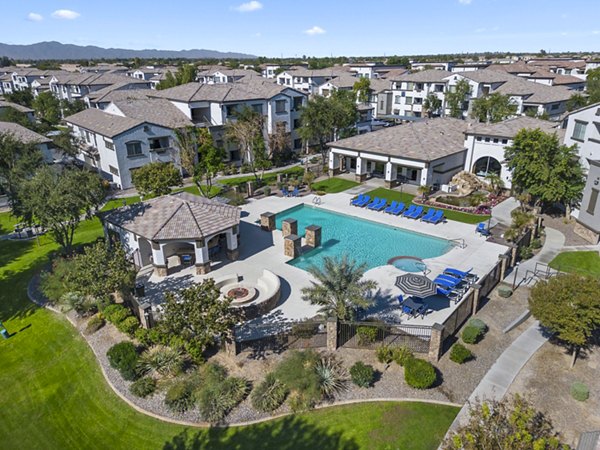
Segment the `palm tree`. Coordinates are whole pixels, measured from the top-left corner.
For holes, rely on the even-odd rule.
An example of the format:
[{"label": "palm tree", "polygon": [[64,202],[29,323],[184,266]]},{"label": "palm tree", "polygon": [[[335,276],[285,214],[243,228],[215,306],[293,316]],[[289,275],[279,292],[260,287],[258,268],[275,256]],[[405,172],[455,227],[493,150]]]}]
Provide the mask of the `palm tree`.
[{"label": "palm tree", "polygon": [[358,264],[344,255],[340,258],[324,257],[322,268],[314,266],[309,267],[308,272],[315,277],[317,281],[312,281],[312,286],[302,288],[302,299],[313,304],[322,306],[319,312],[324,314],[328,317],[336,317],[342,320],[352,320],[354,316],[354,308],[367,306],[372,302],[367,297],[371,290],[375,289],[377,285],[374,280],[362,280],[367,264]]},{"label": "palm tree", "polygon": [[439,111],[442,105],[442,101],[433,93],[428,94],[423,103],[423,114],[429,117],[433,114]]},{"label": "palm tree", "polygon": [[431,191],[431,186],[427,185],[420,185],[417,189],[417,190],[421,195],[423,199],[423,200],[427,200],[428,196]]},{"label": "palm tree", "polygon": [[490,172],[485,176],[485,180],[489,183],[491,190],[494,194],[498,194],[504,187],[504,182],[499,174],[498,174],[494,172]]}]

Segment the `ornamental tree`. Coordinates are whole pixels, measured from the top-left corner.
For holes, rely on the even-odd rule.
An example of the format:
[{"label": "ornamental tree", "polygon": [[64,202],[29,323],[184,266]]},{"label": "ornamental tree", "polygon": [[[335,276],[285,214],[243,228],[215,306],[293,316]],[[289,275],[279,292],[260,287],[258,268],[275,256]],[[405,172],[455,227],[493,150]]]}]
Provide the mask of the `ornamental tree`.
[{"label": "ornamental tree", "polygon": [[180,171],[171,163],[156,162],[152,162],[132,171],[132,182],[140,194],[145,197],[150,196],[159,196],[169,194],[173,186],[182,186],[182,179]]},{"label": "ornamental tree", "polygon": [[556,276],[548,280],[539,281],[531,290],[529,298],[529,308],[533,316],[540,321],[540,324],[555,334],[557,338],[571,349],[572,357],[571,368],[574,364],[579,350],[586,347],[589,343],[594,332],[600,328],[600,280],[575,274]]},{"label": "ornamental tree", "polygon": [[353,88],[353,92],[357,100],[362,103],[366,103],[369,101],[370,93],[370,79],[366,77],[362,77],[354,83]]},{"label": "ornamental tree", "polygon": [[447,106],[450,110],[450,116],[454,118],[463,118],[463,104],[465,101],[465,97],[471,92],[471,88],[468,81],[464,80],[460,80],[456,83],[454,91],[446,92],[446,98]]},{"label": "ornamental tree", "polygon": [[61,108],[60,102],[51,91],[46,91],[39,94],[32,102],[32,106],[36,113],[36,117],[50,125],[57,125],[61,119]]},{"label": "ornamental tree", "polygon": [[518,395],[498,401],[487,401],[471,405],[469,412],[470,418],[468,422],[450,435],[443,443],[441,448],[445,450],[485,450],[489,449],[506,450],[556,450],[561,449],[566,450],[571,448],[560,441],[560,435],[553,428],[551,421],[540,412],[535,409],[529,401]]},{"label": "ornamental tree", "polygon": [[203,350],[214,343],[216,339],[230,336],[231,331],[239,319],[234,309],[230,307],[232,298],[222,298],[220,291],[211,277],[202,282],[176,292],[167,292],[165,295],[164,314],[158,325],[167,336],[180,338],[186,341],[192,341]]},{"label": "ornamental tree", "polygon": [[492,123],[500,122],[516,114],[517,109],[517,105],[511,102],[510,96],[495,92],[491,94],[474,100],[471,117],[476,118],[479,122]]}]

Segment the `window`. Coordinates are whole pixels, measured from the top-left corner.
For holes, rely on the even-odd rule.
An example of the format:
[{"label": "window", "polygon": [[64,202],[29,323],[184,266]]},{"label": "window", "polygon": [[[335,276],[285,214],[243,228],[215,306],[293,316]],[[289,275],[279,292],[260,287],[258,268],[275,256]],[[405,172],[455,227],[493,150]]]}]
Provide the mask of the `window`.
[{"label": "window", "polygon": [[559,109],[560,105],[559,103],[555,103],[557,104],[552,104],[550,109],[554,111]]},{"label": "window", "polygon": [[87,143],[91,143],[92,142],[91,135],[87,130],[84,130],[85,139]]},{"label": "window", "polygon": [[413,99],[414,98],[406,96],[408,97],[405,98],[405,104],[408,105],[412,105],[413,103]]},{"label": "window", "polygon": [[488,137],[486,137],[485,140],[485,142],[490,142],[491,139]]},{"label": "window", "polygon": [[303,97],[294,97],[293,100],[293,107],[294,111],[297,111],[302,107],[303,103]]},{"label": "window", "polygon": [[302,146],[302,139],[299,138],[294,140],[294,149],[300,149]]},{"label": "window", "polygon": [[482,141],[482,137],[481,136],[477,136],[476,139],[478,141]]},{"label": "window", "polygon": [[105,140],[104,141],[105,147],[108,149],[113,150],[115,149],[114,144],[115,143]]},{"label": "window", "polygon": [[587,125],[587,122],[575,121],[575,124],[572,137],[575,140],[584,141],[585,133]]},{"label": "window", "polygon": [[[401,97],[400,95],[396,95],[394,99],[394,103],[396,104],[400,104],[401,102]],[[383,101],[382,103],[382,109],[383,107]]]},{"label": "window", "polygon": [[586,211],[589,215],[594,215],[597,202],[598,202],[599,190],[597,189],[592,188],[592,189],[588,205]]},{"label": "window", "polygon": [[133,142],[130,142],[126,143],[127,155],[128,157],[132,157],[139,156],[143,154],[141,144],[141,142],[137,141]]},{"label": "window", "polygon": [[277,100],[275,103],[275,110],[276,114],[281,114],[286,113],[286,101],[284,100]]},{"label": "window", "polygon": [[509,142],[508,141],[507,139],[502,139],[501,143],[505,145]]},{"label": "window", "polygon": [[383,110],[384,108],[384,100],[381,100],[380,103],[380,109]]},{"label": "window", "polygon": [[262,104],[253,104],[252,107],[253,110],[258,113],[262,115],[263,113],[263,108]]},{"label": "window", "polygon": [[407,82],[406,84],[407,88],[405,89],[409,90],[413,90],[414,88],[414,83],[412,82]]},{"label": "window", "polygon": [[119,176],[119,172],[118,169],[110,165],[109,164],[109,169],[110,173],[114,175]]},{"label": "window", "polygon": [[495,143],[499,143],[499,139],[498,138],[494,138],[493,141]]},{"label": "window", "polygon": [[301,120],[299,119],[294,119],[293,124],[293,128],[296,129],[300,128],[301,126]]},{"label": "window", "polygon": [[416,89],[417,91],[421,91],[423,88],[423,83],[417,83],[416,85]]},{"label": "window", "polygon": [[436,84],[434,90],[436,92],[443,92],[444,88],[444,85]]},{"label": "window", "polygon": [[491,173],[495,174],[500,175],[501,171],[501,165],[499,161],[492,157],[482,157],[476,161],[473,167],[473,172],[478,176],[484,177]]}]

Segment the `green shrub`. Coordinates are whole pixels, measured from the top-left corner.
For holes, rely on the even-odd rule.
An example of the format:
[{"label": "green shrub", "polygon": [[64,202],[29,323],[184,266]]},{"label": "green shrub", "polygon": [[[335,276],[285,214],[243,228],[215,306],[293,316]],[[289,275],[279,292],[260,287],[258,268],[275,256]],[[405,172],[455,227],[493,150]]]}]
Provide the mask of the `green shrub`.
[{"label": "green shrub", "polygon": [[100,314],[93,316],[88,322],[86,326],[86,331],[85,329],[86,334],[93,334],[105,325],[105,321],[103,317]]},{"label": "green shrub", "polygon": [[277,409],[284,402],[287,395],[287,390],[284,384],[276,378],[273,373],[269,373],[261,383],[253,389],[251,396],[251,401],[254,408],[259,411],[264,412],[271,412]]},{"label": "green shrub", "polygon": [[164,402],[169,409],[174,412],[183,413],[190,409],[194,406],[195,400],[193,393],[193,385],[186,380],[176,382],[170,386],[165,395]]},{"label": "green shrub", "polygon": [[131,315],[131,312],[127,308],[122,305],[118,304],[111,304],[102,311],[104,316],[110,323],[117,324],[121,322]]},{"label": "green shrub", "polygon": [[138,320],[135,316],[128,316],[122,321],[117,323],[116,325],[119,330],[120,331],[129,335],[133,336],[136,330],[139,328],[140,324]]},{"label": "green shrub", "polygon": [[530,247],[533,249],[539,249],[542,247],[542,243],[540,239],[538,238],[531,240]]},{"label": "green shrub", "polygon": [[475,344],[479,341],[483,334],[480,329],[473,326],[467,325],[462,332],[462,339],[464,343],[471,344]]},{"label": "green shrub", "polygon": [[482,335],[486,333],[488,330],[488,328],[485,322],[484,322],[480,319],[476,318],[472,318],[467,322],[467,326],[471,326],[476,328],[480,331]]},{"label": "green shrub", "polygon": [[196,341],[187,341],[184,348],[189,357],[194,363],[199,364],[203,362],[204,360],[203,354],[204,350],[204,346]]},{"label": "green shrub", "polygon": [[529,246],[524,246],[519,250],[519,254],[522,259],[530,259],[533,255],[533,251],[531,247]]},{"label": "green shrub", "polygon": [[86,317],[96,313],[98,309],[96,300],[95,300],[90,296],[86,296],[76,292],[67,292],[60,297],[59,302],[63,310],[68,311],[75,310],[79,316]]},{"label": "green shrub", "polygon": [[393,349],[393,360],[399,365],[404,367],[408,361],[414,358],[414,354],[408,347],[404,346],[400,346]]},{"label": "green shrub", "polygon": [[405,362],[404,373],[406,383],[410,386],[417,389],[426,389],[431,387],[436,382],[437,376],[434,366],[428,361],[414,357]]},{"label": "green shrub", "polygon": [[571,396],[575,399],[579,401],[586,401],[589,397],[589,389],[587,385],[583,383],[579,382],[574,382],[571,386],[570,390]]},{"label": "green shrub", "polygon": [[378,329],[373,326],[358,326],[356,331],[358,338],[358,345],[367,345],[376,341]]},{"label": "green shrub", "polygon": [[498,288],[498,295],[503,298],[507,298],[511,296],[513,292],[511,288],[507,286],[502,286]]},{"label": "green shrub", "polygon": [[373,384],[375,376],[375,370],[371,365],[367,365],[360,361],[357,361],[350,369],[350,373],[352,381],[356,386],[367,388]]},{"label": "green shrub", "polygon": [[472,352],[460,343],[457,343],[452,346],[450,353],[449,359],[459,364],[462,364],[467,361],[472,360],[473,356]]},{"label": "green shrub", "polygon": [[144,398],[154,393],[156,389],[157,385],[156,380],[150,377],[143,377],[133,382],[130,387],[130,392],[134,395],[138,397]]},{"label": "green shrub", "polygon": [[269,186],[265,186],[263,189],[263,194],[266,196],[270,196],[271,194],[271,188]]},{"label": "green shrub", "polygon": [[125,380],[132,381],[138,377],[137,368],[139,357],[135,345],[129,341],[123,341],[111,347],[107,352],[107,356],[111,367],[117,369]]},{"label": "green shrub", "polygon": [[341,363],[332,356],[322,357],[316,364],[315,369],[318,377],[320,390],[326,397],[331,398],[336,394],[347,389],[347,373]]},{"label": "green shrub", "polygon": [[381,363],[386,364],[387,364],[391,363],[394,359],[394,351],[391,347],[384,345],[382,346],[377,348],[376,353],[377,360]]},{"label": "green shrub", "polygon": [[184,363],[184,358],[182,352],[178,349],[173,348],[160,345],[157,345],[145,351],[139,358],[139,371],[142,373],[146,373],[155,372],[162,376],[167,377],[175,376],[182,371]]},{"label": "green shrub", "polygon": [[295,350],[286,358],[279,363],[274,372],[276,378],[282,382],[290,392],[288,399],[291,408],[294,412],[311,408],[317,402],[322,399],[322,395],[319,377],[316,372],[315,367],[320,358],[318,354],[313,350],[309,350],[301,351]]},{"label": "green shrub", "polygon": [[242,378],[234,377],[230,377],[218,383],[213,383],[205,384],[197,391],[196,396],[200,412],[204,419],[210,422],[215,423],[220,422],[227,414],[232,409],[240,403],[246,396],[250,389],[248,381]]}]

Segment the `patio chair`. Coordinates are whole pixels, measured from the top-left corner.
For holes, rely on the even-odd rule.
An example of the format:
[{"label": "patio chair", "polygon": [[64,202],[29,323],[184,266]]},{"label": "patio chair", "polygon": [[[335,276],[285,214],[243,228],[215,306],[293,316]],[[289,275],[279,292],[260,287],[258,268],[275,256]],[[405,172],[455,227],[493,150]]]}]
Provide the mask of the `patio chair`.
[{"label": "patio chair", "polygon": [[381,199],[380,203],[377,205],[370,208],[371,209],[376,211],[380,211],[386,208],[388,202],[387,199]]},{"label": "patio chair", "polygon": [[359,194],[359,196],[354,199],[350,201],[350,204],[355,206],[359,204],[364,200],[366,196],[363,194]]},{"label": "patio chair", "polygon": [[475,274],[471,273],[473,269],[474,268],[471,268],[466,271],[462,271],[454,268],[449,268],[449,267],[444,270],[445,275],[446,274],[454,275],[467,279],[472,279],[476,281],[480,278]]},{"label": "patio chair", "polygon": [[443,288],[453,292],[462,293],[466,292],[467,288],[464,286],[460,286],[462,281],[457,279],[451,280],[453,279],[448,279],[438,276],[434,281],[435,284]]},{"label": "patio chair", "polygon": [[400,215],[405,208],[405,204],[403,202],[399,202],[395,209],[392,211],[390,213],[397,216]]},{"label": "patio chair", "polygon": [[405,210],[403,214],[401,214],[405,217],[409,217],[415,210],[417,205],[411,204],[406,211]]},{"label": "patio chair", "polygon": [[437,290],[439,295],[440,294],[446,297],[450,300],[452,300],[456,303],[462,298],[462,297],[463,296],[456,292],[446,289],[442,287],[438,286]]},{"label": "patio chair", "polygon": [[426,213],[422,216],[420,220],[422,221],[426,221],[427,222],[436,212],[437,214],[437,210],[433,208],[429,208]]},{"label": "patio chair", "polygon": [[285,187],[281,189],[281,194],[282,192],[283,197],[289,197],[290,195],[289,191]]},{"label": "patio chair", "polygon": [[413,219],[417,219],[422,215],[423,211],[424,208],[421,206],[417,206],[413,211],[413,212],[406,217]]},{"label": "patio chair", "polygon": [[373,210],[379,209],[387,204],[387,200],[382,198],[378,198],[376,203],[375,201],[366,206],[368,207],[366,208]]},{"label": "patio chair", "polygon": [[365,195],[361,201],[354,204],[355,206],[362,207],[366,206],[371,200],[371,198],[369,195]]},{"label": "patio chair", "polygon": [[299,193],[299,191],[298,187],[295,187],[293,191],[290,195],[292,196],[290,197],[298,197]]},{"label": "patio chair", "polygon": [[384,210],[385,213],[390,213],[394,210],[395,210],[398,204],[398,202],[396,201],[392,201],[392,203],[387,207]]},{"label": "patio chair", "polygon": [[443,210],[437,210],[434,215],[427,220],[426,220],[428,223],[437,224],[444,221],[445,219]]},{"label": "patio chair", "polygon": [[401,310],[402,314],[405,314],[412,317],[416,317],[416,311],[411,307],[407,305],[403,304],[401,307]]},{"label": "patio chair", "polygon": [[398,301],[400,305],[402,305],[404,301],[404,297],[401,293],[397,298]]},{"label": "patio chair", "polygon": [[423,304],[416,310],[417,314],[424,318],[427,314],[429,310],[429,308],[427,304]]},{"label": "patio chair", "polygon": [[381,200],[379,197],[375,197],[371,202],[366,205],[367,208],[371,208],[369,207],[379,204]]},{"label": "patio chair", "polygon": [[489,229],[486,228],[485,223],[482,222],[477,225],[476,232],[483,236],[490,236],[491,233],[490,233]]}]

